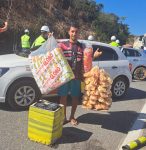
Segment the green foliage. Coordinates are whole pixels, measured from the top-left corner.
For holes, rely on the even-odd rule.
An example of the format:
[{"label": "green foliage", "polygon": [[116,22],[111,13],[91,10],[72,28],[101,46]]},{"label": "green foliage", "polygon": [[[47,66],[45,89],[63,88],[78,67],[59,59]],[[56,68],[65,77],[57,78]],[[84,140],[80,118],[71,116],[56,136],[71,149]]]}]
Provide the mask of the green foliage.
[{"label": "green foliage", "polygon": [[103,41],[108,43],[110,42],[110,38],[113,34],[114,35],[121,41],[121,44],[124,44],[126,41],[129,35],[128,29],[129,30],[127,25],[122,23],[123,22],[119,23],[119,17],[114,14],[110,14],[100,13],[97,17],[95,21],[93,21],[92,25],[94,28],[97,35],[95,36],[99,36],[101,41]]},{"label": "green foliage", "polygon": [[74,18],[76,19],[80,19],[78,15],[76,14],[79,14],[81,11],[84,15],[85,14],[83,18],[85,22],[91,23],[91,29],[95,34],[97,40],[101,40],[100,41],[109,43],[110,42],[110,38],[113,34],[114,35],[120,40],[121,44],[125,44],[128,38],[129,34],[129,30],[128,25],[122,23],[125,21],[126,17],[122,16],[123,17],[118,17],[118,16],[112,13],[110,14],[104,13],[102,10],[104,6],[102,5],[104,4],[98,4],[93,0],[72,0],[71,6],[75,11],[76,12]]},{"label": "green foliage", "polygon": [[[120,17],[114,14],[108,14],[103,12],[104,4],[98,3],[94,0],[40,0],[42,1],[36,0],[27,0],[23,1],[17,0],[12,0],[13,2],[12,9],[9,17],[8,24],[9,24],[7,32],[3,33],[0,39],[1,41],[5,39],[5,43],[9,40],[11,44],[4,44],[6,48],[4,49],[12,49],[11,46],[19,44],[20,37],[23,33],[24,29],[27,28],[30,30],[32,41],[40,34],[40,30],[41,26],[45,24],[49,26],[51,31],[53,31],[55,38],[67,38],[68,35],[66,26],[68,26],[68,23],[73,20],[76,20],[80,26],[82,33],[80,38],[87,39],[89,34],[94,34],[94,35],[98,41],[109,43],[110,41],[110,36],[115,35],[119,40],[122,45],[126,43],[130,34],[129,29],[127,24],[123,24],[126,18],[124,16]],[[0,6],[1,12],[1,19],[6,20],[7,13],[9,9],[9,5],[8,0],[0,0],[2,5]],[[2,26],[2,21],[0,23]],[[132,38],[129,40],[132,41]]]},{"label": "green foliage", "polygon": [[[85,17],[86,21],[92,21],[96,19],[96,17],[103,7],[103,5],[101,4],[95,4],[97,3],[93,0],[73,0],[72,3],[72,5],[71,5],[74,10],[78,13],[81,12],[85,12],[86,16]],[[77,18],[77,15],[76,16]]]}]

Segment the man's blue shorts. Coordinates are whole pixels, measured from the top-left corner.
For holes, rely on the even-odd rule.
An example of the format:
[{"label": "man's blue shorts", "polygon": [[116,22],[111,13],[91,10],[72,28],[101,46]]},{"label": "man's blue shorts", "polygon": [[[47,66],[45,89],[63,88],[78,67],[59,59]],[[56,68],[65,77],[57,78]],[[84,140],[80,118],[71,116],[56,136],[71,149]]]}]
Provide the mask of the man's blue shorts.
[{"label": "man's blue shorts", "polygon": [[67,96],[69,93],[70,91],[70,95],[75,97],[79,97],[81,94],[81,81],[79,80],[74,79],[66,83],[60,87],[59,87],[58,91],[58,95],[61,96]]}]

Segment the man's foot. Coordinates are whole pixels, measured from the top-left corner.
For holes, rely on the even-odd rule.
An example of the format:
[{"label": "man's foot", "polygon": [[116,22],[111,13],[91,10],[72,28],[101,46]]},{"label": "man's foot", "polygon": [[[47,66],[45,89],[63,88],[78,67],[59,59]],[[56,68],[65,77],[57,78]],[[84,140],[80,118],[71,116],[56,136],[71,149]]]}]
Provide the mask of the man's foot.
[{"label": "man's foot", "polygon": [[71,118],[70,121],[70,123],[74,126],[78,125],[78,121],[74,118]]}]

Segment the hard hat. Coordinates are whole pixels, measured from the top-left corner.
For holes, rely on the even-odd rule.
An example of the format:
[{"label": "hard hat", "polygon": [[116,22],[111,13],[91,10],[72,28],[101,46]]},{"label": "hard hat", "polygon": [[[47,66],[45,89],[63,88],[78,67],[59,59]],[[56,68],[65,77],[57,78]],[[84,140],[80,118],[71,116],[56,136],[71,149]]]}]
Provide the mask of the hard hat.
[{"label": "hard hat", "polygon": [[117,38],[116,43],[118,43],[119,45],[120,42]]},{"label": "hard hat", "polygon": [[50,32],[49,27],[47,26],[42,26],[41,28],[41,32]]},{"label": "hard hat", "polygon": [[111,36],[111,41],[115,41],[116,40],[116,36]]},{"label": "hard hat", "polygon": [[25,29],[24,32],[27,33],[30,31],[27,29]]},{"label": "hard hat", "polygon": [[88,40],[93,41],[94,40],[94,36],[90,35],[88,36]]}]

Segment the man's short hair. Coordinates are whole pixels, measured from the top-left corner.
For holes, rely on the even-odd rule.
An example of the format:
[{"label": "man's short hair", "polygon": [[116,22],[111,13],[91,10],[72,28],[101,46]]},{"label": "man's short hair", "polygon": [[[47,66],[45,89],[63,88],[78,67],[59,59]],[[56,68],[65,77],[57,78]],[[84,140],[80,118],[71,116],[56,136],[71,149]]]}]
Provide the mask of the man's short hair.
[{"label": "man's short hair", "polygon": [[79,26],[77,22],[73,21],[71,23],[70,21],[69,30],[70,28],[70,27],[79,28]]}]

